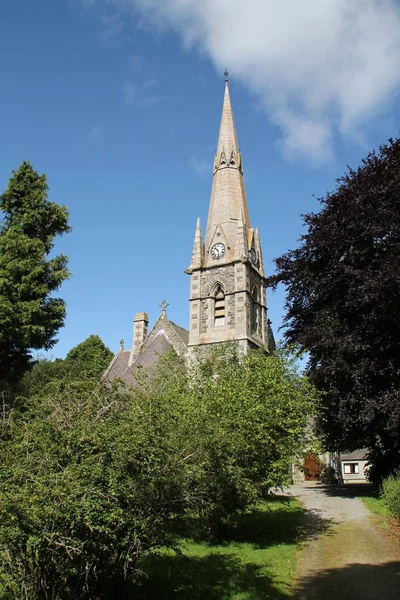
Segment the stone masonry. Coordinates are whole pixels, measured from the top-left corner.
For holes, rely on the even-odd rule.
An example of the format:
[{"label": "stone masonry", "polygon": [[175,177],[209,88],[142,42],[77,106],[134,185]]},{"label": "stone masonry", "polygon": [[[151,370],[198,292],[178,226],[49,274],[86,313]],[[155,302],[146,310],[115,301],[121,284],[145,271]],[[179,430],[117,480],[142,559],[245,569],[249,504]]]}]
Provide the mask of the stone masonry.
[{"label": "stone masonry", "polygon": [[160,355],[173,348],[177,354],[187,356],[189,364],[197,358],[198,350],[202,353],[216,344],[233,343],[245,354],[251,349],[261,348],[267,353],[274,351],[275,343],[267,314],[264,266],[258,229],[251,227],[243,177],[242,159],[237,139],[230,98],[228,82],[226,78],[222,114],[217,147],[214,160],[213,181],[204,244],[199,218],[197,222],[191,262],[187,272],[190,276],[190,321],[189,332],[169,320],[166,313],[167,302],[161,302],[162,314],[148,335],[148,315],[142,311],[135,316],[132,350],[124,350],[123,344],[104,375],[106,381],[121,379],[130,385],[136,385],[136,375],[139,369],[153,365]]},{"label": "stone masonry", "polygon": [[264,348],[267,353],[272,352],[275,346],[266,311],[265,273],[258,230],[251,228],[248,207],[243,179],[242,160],[238,144],[231,105],[228,83],[226,79],[223,108],[217,149],[214,162],[213,182],[204,245],[199,219],[197,222],[191,264],[187,272],[190,276],[190,321],[188,354],[189,362],[194,359],[198,349],[220,343],[235,342],[243,352],[256,348]]}]

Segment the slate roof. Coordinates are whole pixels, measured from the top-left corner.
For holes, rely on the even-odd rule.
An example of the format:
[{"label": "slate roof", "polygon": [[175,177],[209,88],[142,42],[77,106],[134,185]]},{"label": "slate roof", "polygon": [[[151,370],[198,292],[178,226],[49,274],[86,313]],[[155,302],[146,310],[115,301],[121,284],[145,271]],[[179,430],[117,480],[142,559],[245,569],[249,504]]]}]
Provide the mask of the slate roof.
[{"label": "slate roof", "polygon": [[147,368],[155,366],[160,356],[166,355],[170,351],[173,346],[163,333],[159,333],[154,339],[144,350],[129,370],[133,377],[139,368]]},{"label": "slate roof", "polygon": [[[109,367],[103,376],[109,383],[115,379],[120,379],[132,386],[138,385],[136,376],[139,368],[145,369],[150,368],[156,364],[159,357],[167,354],[173,347],[178,354],[182,352],[182,347],[187,348],[189,337],[188,331],[167,319],[157,321],[156,325],[159,329],[153,332],[154,337],[150,334],[143,345],[141,352],[133,364],[129,368],[130,350],[123,350],[118,353],[111,362]],[[170,331],[168,333],[160,327],[170,328],[174,331],[174,337]],[[175,337],[175,341],[170,338]]]},{"label": "slate roof", "polygon": [[171,321],[169,321],[170,324],[173,328],[184,344],[187,348],[189,341],[189,331]]},{"label": "slate roof", "polygon": [[103,377],[109,381],[118,378],[122,378],[128,366],[129,359],[130,355],[130,350],[125,350],[119,352],[112,360],[108,368]]},{"label": "slate roof", "polygon": [[341,453],[341,459],[342,461],[353,460],[366,460],[367,449],[359,449],[349,453]]}]

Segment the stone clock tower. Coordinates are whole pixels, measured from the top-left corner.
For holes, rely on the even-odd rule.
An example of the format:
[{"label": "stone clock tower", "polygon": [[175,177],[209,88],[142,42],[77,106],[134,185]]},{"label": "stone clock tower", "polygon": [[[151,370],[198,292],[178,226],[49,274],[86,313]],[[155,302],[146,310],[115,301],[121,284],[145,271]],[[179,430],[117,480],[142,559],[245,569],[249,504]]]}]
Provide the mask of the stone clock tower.
[{"label": "stone clock tower", "polygon": [[275,347],[272,331],[266,313],[265,275],[260,241],[258,230],[251,227],[243,177],[242,160],[237,139],[230,99],[228,81],[226,74],[223,108],[217,150],[215,155],[211,196],[204,244],[199,219],[197,222],[191,264],[186,272],[190,275],[190,319],[188,353],[189,363],[194,357],[197,347],[206,348],[218,343],[235,342],[243,353],[247,353],[249,349],[264,348],[267,353],[271,353]]}]

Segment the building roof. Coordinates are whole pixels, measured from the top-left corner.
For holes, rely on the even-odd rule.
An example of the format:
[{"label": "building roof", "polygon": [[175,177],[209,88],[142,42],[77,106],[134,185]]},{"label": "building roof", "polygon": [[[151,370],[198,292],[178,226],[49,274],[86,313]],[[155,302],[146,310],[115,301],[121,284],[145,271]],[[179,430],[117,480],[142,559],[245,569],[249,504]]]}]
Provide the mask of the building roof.
[{"label": "building roof", "polygon": [[341,453],[341,459],[342,461],[355,460],[366,460],[367,450],[368,449],[359,449],[349,453]]},{"label": "building roof", "polygon": [[111,381],[118,378],[122,378],[128,366],[130,355],[130,350],[120,350],[114,357],[105,373],[104,372],[103,378],[109,381]]},{"label": "building roof", "polygon": [[139,356],[133,365],[129,368],[127,368],[122,378],[127,384],[134,386],[138,385],[138,372],[142,369],[148,370],[156,365],[159,358],[166,355],[174,347],[163,332],[160,332],[143,351]]},{"label": "building roof", "polygon": [[130,361],[132,350],[120,350],[118,354],[114,357],[103,377],[106,381],[110,382],[116,379],[120,379],[133,386],[137,385],[137,377],[139,369],[146,369],[155,366],[160,356],[164,356],[173,348],[178,355],[186,353],[189,339],[189,332],[184,328],[169,320],[164,309],[156,323],[144,342],[142,346],[139,354],[134,362]]},{"label": "building roof", "polygon": [[159,357],[166,354],[170,351],[173,346],[170,341],[166,336],[164,332],[160,332],[144,350],[139,356],[132,368],[144,367],[144,368],[155,365]]},{"label": "building roof", "polygon": [[187,348],[189,341],[189,331],[171,321],[169,321],[169,322],[173,328],[176,332],[176,333],[182,341]]}]

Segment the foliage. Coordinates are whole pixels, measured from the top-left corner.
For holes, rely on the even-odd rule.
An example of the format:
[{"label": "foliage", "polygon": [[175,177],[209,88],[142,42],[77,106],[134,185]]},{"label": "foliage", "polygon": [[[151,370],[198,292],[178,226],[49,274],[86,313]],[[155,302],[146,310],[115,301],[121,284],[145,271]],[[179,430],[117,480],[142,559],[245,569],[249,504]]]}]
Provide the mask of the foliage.
[{"label": "foliage", "polygon": [[2,221],[0,227],[0,381],[13,382],[26,370],[31,360],[31,349],[48,349],[54,345],[59,328],[63,326],[66,311],[64,301],[52,295],[69,275],[67,268],[67,258],[62,255],[48,258],[53,248],[55,236],[69,232],[67,209],[47,200],[48,190],[46,176],[37,174],[29,162],[24,161],[11,177],[6,190],[0,197],[0,210],[2,214]]},{"label": "foliage", "polygon": [[64,359],[56,359],[52,361],[48,359],[41,359],[36,362],[31,370],[26,373],[14,388],[14,392],[19,396],[19,401],[21,405],[21,396],[30,397],[47,392],[61,389],[77,379],[99,379],[109,365],[113,355],[111,351],[97,335],[91,335],[71,350]]},{"label": "foliage", "polygon": [[90,335],[87,339],[76,346],[68,353],[65,360],[65,364],[71,368],[71,372],[73,376],[99,377],[105,370],[113,357],[113,353],[103,342],[99,336],[95,335]]},{"label": "foliage", "polygon": [[397,473],[392,474],[383,480],[382,487],[382,496],[385,504],[390,514],[398,520],[400,521],[400,471],[397,471]]},{"label": "foliage", "polygon": [[0,475],[0,578],[3,585],[13,598],[65,599],[118,597],[126,579],[134,569],[138,556],[151,548],[170,543],[169,523],[172,516],[179,514],[182,496],[179,490],[179,465],[183,455],[169,445],[159,433],[163,428],[163,413],[151,413],[149,403],[143,410],[138,398],[103,388],[93,389],[93,384],[80,381],[61,394],[34,400],[23,416],[10,416],[0,447],[3,466]]},{"label": "foliage", "polygon": [[220,348],[202,359],[191,374],[191,380],[187,390],[186,406],[181,409],[182,420],[186,419],[186,434],[195,459],[189,471],[189,482],[198,492],[202,499],[199,512],[210,532],[217,532],[237,510],[242,510],[262,498],[271,490],[289,484],[291,476],[290,467],[295,455],[301,452],[304,440],[307,417],[315,411],[316,394],[309,382],[297,372],[295,358],[278,352],[267,359],[262,352],[254,352],[244,358],[229,348]]},{"label": "foliage", "polygon": [[118,383],[112,388],[100,386],[88,378],[66,381],[61,386],[47,385],[47,391],[29,399],[21,415],[14,411],[3,419],[0,445],[3,467],[0,473],[0,580],[12,597],[51,600],[120,597],[126,580],[134,575],[138,558],[160,547],[173,547],[180,528],[192,527],[199,535],[220,534],[238,512],[251,506],[273,489],[289,482],[291,457],[302,448],[305,425],[316,401],[316,394],[306,379],[297,372],[294,359],[281,353],[266,359],[262,352],[240,357],[232,350],[220,349],[200,362],[188,376],[183,361],[173,353],[159,359],[156,369],[139,371],[140,385],[130,390]]},{"label": "foliage", "polygon": [[31,397],[42,394],[54,382],[66,381],[68,377],[68,365],[66,365],[65,360],[59,359],[52,360],[45,358],[41,358],[36,361],[30,370],[25,373],[22,377],[13,387],[13,394],[8,395],[17,397],[21,406],[21,396],[26,397]]},{"label": "foliage", "polygon": [[381,147],[378,153],[371,152],[356,171],[350,169],[338,182],[337,189],[320,200],[323,209],[317,214],[311,213],[303,216],[307,231],[301,238],[301,246],[276,259],[277,273],[268,281],[274,288],[281,282],[287,287],[286,339],[309,353],[309,374],[312,381],[323,392],[327,418],[321,424],[331,449],[349,450],[366,447],[370,449],[371,477],[378,480],[400,463],[400,404],[399,400],[400,378],[400,272],[400,140],[396,139]]}]

